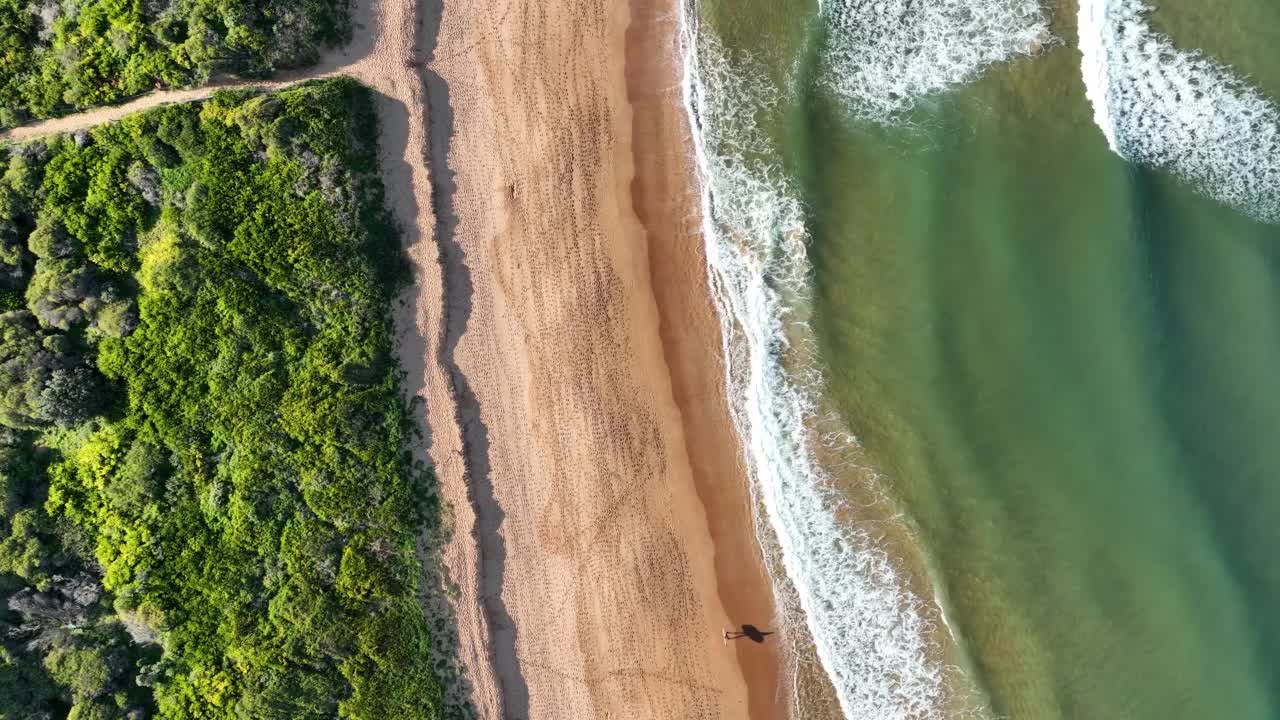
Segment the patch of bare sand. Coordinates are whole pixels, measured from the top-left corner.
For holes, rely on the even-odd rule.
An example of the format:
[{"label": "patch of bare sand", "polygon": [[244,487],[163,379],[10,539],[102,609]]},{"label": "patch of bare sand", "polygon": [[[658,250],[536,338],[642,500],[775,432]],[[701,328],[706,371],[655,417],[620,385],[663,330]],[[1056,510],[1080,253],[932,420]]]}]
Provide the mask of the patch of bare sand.
[{"label": "patch of bare sand", "polygon": [[771,718],[786,715],[775,649],[783,645],[725,644],[722,627],[772,622],[772,600],[754,540],[745,478],[724,397],[719,329],[709,300],[674,46],[674,0],[496,0],[491,3],[447,3],[431,70],[439,75],[431,114],[443,137],[432,142],[446,276],[464,278],[453,348],[448,340],[443,364],[456,371],[481,556],[489,584],[482,582],[506,718]]}]

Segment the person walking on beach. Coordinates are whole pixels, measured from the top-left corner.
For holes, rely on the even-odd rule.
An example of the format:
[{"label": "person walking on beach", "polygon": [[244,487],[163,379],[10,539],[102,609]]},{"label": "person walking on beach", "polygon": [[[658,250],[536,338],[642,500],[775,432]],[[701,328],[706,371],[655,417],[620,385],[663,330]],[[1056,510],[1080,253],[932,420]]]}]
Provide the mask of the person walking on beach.
[{"label": "person walking on beach", "polygon": [[775,633],[772,631],[762,631],[753,625],[747,624],[742,626],[742,632],[724,630],[723,635],[724,640],[735,640],[746,637],[757,643],[763,643],[765,640],[765,636]]}]

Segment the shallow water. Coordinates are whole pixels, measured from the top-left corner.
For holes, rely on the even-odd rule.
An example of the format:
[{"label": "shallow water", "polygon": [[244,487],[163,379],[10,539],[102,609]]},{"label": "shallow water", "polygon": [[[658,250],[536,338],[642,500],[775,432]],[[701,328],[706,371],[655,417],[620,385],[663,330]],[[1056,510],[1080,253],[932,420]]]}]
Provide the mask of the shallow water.
[{"label": "shallow water", "polygon": [[[791,14],[753,15],[752,2],[699,4],[729,48],[751,56],[759,75],[782,87],[778,106],[758,117],[805,213],[810,321],[826,393],[860,443],[860,453],[932,562],[952,627],[966,650],[970,674],[995,715],[1016,718],[1280,718],[1280,563],[1274,559],[1280,547],[1280,444],[1272,440],[1280,409],[1280,230],[1207,198],[1174,165],[1161,171],[1129,164],[1110,150],[1085,91],[1075,39],[1075,4],[1056,5],[1049,19],[1061,43],[1045,45],[1037,56],[983,64],[950,89],[932,90],[888,121],[867,118],[847,89],[828,81],[832,28],[813,6],[796,6]],[[1280,96],[1280,7],[1262,0],[1232,0],[1211,4],[1165,0],[1148,19],[1180,49],[1201,48],[1233,68],[1269,100]],[[832,473],[860,493],[865,474]],[[856,636],[834,646],[856,653]],[[1276,199],[1280,188],[1263,186],[1263,196]]]}]

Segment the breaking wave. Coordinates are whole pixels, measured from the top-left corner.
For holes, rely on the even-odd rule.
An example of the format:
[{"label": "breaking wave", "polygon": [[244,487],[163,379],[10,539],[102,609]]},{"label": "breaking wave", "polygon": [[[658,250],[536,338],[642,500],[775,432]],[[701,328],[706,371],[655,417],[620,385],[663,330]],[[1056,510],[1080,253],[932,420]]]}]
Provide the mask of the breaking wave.
[{"label": "breaking wave", "polygon": [[686,0],[682,10],[683,92],[693,134],[709,280],[720,317],[730,403],[750,468],[752,493],[763,517],[757,515],[757,535],[768,554],[780,556],[785,577],[773,576],[785,622],[805,622],[820,661],[834,687],[844,715],[850,719],[913,720],[944,717],[952,670],[942,662],[924,602],[908,589],[906,579],[873,535],[840,519],[846,503],[815,455],[823,440],[814,437],[815,401],[822,383],[803,347],[791,343],[792,331],[805,324],[806,262],[804,213],[797,194],[755,118],[783,99],[759,79],[766,75],[732,59],[714,37],[697,31],[695,0]]},{"label": "breaking wave", "polygon": [[1081,0],[1079,11],[1080,45],[1084,81],[1097,123],[1115,153],[1133,162],[1167,170],[1187,181],[1208,196],[1267,222],[1280,222],[1280,108],[1229,68],[1197,52],[1177,49],[1169,37],[1152,29],[1145,20],[1150,8],[1139,0]]},{"label": "breaking wave", "polygon": [[827,82],[846,102],[854,114],[869,121],[886,122],[910,109],[919,98],[975,79],[985,66],[1037,51],[1049,38],[1048,19],[1037,0],[821,0],[821,12],[828,29]]}]

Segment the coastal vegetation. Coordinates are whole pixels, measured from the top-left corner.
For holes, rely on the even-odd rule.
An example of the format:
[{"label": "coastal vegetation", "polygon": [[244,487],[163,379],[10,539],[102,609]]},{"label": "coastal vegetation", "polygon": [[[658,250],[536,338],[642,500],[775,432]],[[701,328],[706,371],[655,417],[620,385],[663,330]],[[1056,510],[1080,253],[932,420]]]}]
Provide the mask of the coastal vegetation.
[{"label": "coastal vegetation", "polygon": [[151,90],[201,84],[218,73],[262,78],[279,69],[313,64],[322,48],[347,43],[351,34],[349,4],[346,0],[61,0],[0,0],[0,127],[13,126],[34,118],[45,118],[97,105],[108,104]]},{"label": "coastal vegetation", "polygon": [[221,92],[205,103],[162,107],[107,126],[0,150],[0,718],[437,718],[441,688],[430,667],[415,542],[418,530],[435,515],[427,469],[413,464],[405,448],[413,427],[400,391],[389,304],[407,274],[377,172],[376,119],[367,90],[349,79],[304,84],[275,94]]}]

